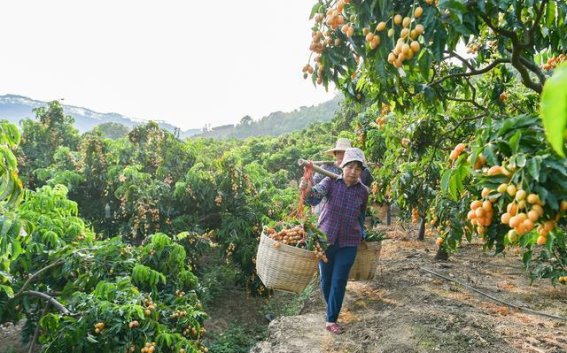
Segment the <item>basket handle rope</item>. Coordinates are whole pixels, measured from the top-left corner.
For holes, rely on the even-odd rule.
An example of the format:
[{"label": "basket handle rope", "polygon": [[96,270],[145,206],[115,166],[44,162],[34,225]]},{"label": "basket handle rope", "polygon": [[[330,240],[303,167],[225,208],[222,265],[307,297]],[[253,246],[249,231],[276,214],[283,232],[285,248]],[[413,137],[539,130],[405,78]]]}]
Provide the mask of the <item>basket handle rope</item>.
[{"label": "basket handle rope", "polygon": [[[307,190],[305,189],[301,191],[299,199],[298,206],[296,212],[298,219],[305,220],[305,216],[303,211],[306,195],[307,197]],[[307,161],[303,166],[304,172],[303,176],[304,180],[312,183],[313,173],[313,161]],[[305,242],[305,232],[303,232],[303,242]]]}]

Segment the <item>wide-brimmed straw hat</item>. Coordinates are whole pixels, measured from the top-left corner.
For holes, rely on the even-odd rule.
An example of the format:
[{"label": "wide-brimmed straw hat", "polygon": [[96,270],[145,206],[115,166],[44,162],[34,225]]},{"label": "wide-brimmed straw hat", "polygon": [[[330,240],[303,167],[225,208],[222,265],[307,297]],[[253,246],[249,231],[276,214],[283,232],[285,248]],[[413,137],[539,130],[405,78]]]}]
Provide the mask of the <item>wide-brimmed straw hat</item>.
[{"label": "wide-brimmed straw hat", "polygon": [[361,162],[362,166],[366,168],[367,166],[366,160],[363,151],[358,148],[347,148],[340,166],[342,168],[347,164],[351,162],[356,161]]},{"label": "wide-brimmed straw hat", "polygon": [[341,151],[345,152],[344,151],[348,148],[350,148],[352,147],[349,139],[345,138],[340,138],[338,139],[337,139],[335,147],[324,152],[327,154],[334,154],[334,152]]}]

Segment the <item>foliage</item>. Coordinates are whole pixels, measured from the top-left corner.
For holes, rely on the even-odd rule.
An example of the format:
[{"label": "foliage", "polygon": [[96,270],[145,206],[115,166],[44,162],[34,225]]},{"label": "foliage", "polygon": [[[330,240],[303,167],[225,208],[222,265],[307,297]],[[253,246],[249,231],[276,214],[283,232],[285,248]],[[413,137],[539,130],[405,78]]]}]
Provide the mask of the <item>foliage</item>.
[{"label": "foliage", "polygon": [[[561,179],[564,167],[564,83],[562,69],[555,67],[565,60],[565,25],[566,3],[546,1],[518,2],[489,0],[481,1],[360,1],[340,0],[331,2],[317,1],[311,13],[313,21],[311,49],[314,53],[303,72],[317,84],[326,86],[333,81],[350,100],[353,111],[350,115],[357,133],[357,144],[365,149],[367,156],[379,163],[372,197],[379,202],[395,202],[400,208],[402,216],[429,221],[439,235],[440,254],[455,251],[460,242],[476,234],[482,236],[487,247],[502,253],[507,246],[521,245],[525,250],[524,261],[535,277],[549,277],[554,283],[567,273],[562,235],[565,231],[565,197],[567,190]],[[497,187],[496,182],[509,184],[522,189],[520,195],[533,193],[542,200],[542,209],[537,221],[547,230],[521,229],[521,238],[513,234],[512,241],[506,241],[509,227],[498,224],[510,200],[492,193]],[[542,91],[542,112],[547,135],[555,151],[550,150],[537,117],[537,111]],[[482,211],[469,207],[474,200],[487,202]],[[513,165],[515,172],[497,169],[506,163]]]},{"label": "foliage", "polygon": [[564,141],[567,140],[566,136],[567,132],[567,64],[563,64],[560,68],[558,68],[551,78],[547,80],[542,93],[541,114],[546,133],[547,139],[557,154],[565,158],[564,147]]},{"label": "foliage", "polygon": [[54,160],[56,151],[62,147],[68,147],[74,151],[79,141],[79,135],[77,130],[73,128],[74,119],[70,116],[64,114],[62,105],[58,101],[53,101],[46,107],[42,107],[34,109],[37,121],[26,119],[22,122],[22,141],[20,147],[19,163],[21,170],[21,176],[28,188],[32,189],[43,184],[41,180],[36,180],[34,173],[39,169],[45,168],[51,165]]},{"label": "foliage", "polygon": [[251,348],[256,342],[257,338],[253,337],[241,327],[233,324],[227,331],[219,334],[211,345],[209,351],[211,353],[244,353],[249,352]]}]

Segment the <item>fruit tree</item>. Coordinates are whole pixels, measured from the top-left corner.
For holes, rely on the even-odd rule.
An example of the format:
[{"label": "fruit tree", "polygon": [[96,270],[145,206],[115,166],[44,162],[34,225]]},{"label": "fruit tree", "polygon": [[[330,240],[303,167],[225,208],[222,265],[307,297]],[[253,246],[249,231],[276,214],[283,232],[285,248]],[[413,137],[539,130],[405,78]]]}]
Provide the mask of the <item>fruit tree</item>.
[{"label": "fruit tree", "polygon": [[[440,256],[454,250],[462,239],[480,236],[488,247],[502,253],[509,246],[520,245],[524,250],[524,261],[534,277],[548,277],[555,283],[567,279],[567,255],[565,241],[567,190],[567,162],[564,156],[567,119],[565,112],[565,74],[560,64],[565,60],[567,3],[543,0],[523,1],[469,0],[375,1],[340,0],[316,2],[310,15],[314,22],[310,47],[312,54],[303,70],[306,78],[310,76],[314,83],[327,87],[332,82],[358,106],[359,112],[374,116],[359,134],[368,155],[378,156],[383,168],[377,172],[380,185],[375,191],[391,196],[406,214],[428,219],[439,235]],[[542,115],[538,112],[541,98]]]}]

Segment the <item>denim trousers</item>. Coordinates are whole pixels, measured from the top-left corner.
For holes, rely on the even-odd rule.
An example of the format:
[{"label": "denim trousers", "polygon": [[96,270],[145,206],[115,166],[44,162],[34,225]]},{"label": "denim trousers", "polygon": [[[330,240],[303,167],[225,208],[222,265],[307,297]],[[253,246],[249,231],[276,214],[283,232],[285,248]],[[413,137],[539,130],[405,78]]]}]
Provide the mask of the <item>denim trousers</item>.
[{"label": "denim trousers", "polygon": [[319,261],[320,281],[320,285],[323,296],[327,305],[327,322],[336,322],[340,312],[345,294],[349,273],[354,262],[357,251],[357,247],[338,247],[334,245],[330,245],[326,251],[328,262]]}]

